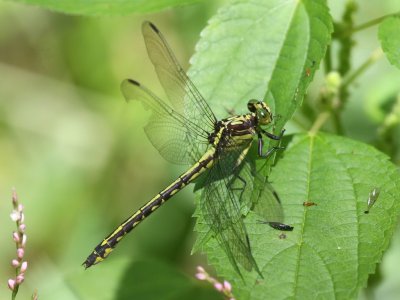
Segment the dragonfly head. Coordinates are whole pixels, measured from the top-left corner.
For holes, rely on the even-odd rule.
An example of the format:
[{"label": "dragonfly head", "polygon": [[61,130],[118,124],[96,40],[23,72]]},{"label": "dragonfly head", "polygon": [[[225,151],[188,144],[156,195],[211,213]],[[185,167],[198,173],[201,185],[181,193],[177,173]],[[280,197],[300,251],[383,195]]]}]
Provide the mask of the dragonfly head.
[{"label": "dragonfly head", "polygon": [[270,107],[264,102],[253,99],[249,100],[247,105],[250,112],[254,113],[256,116],[259,124],[262,125],[267,125],[272,122],[273,118]]}]

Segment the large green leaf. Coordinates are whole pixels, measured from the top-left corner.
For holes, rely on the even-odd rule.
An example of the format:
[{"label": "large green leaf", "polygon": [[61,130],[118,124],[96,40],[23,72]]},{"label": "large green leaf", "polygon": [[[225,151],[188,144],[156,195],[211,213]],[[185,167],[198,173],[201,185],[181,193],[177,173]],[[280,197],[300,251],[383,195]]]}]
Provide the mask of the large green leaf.
[{"label": "large green leaf", "polygon": [[202,0],[122,0],[45,0],[13,0],[16,2],[20,2],[30,4],[61,12],[73,14],[86,15],[101,15],[105,16],[112,15],[126,15],[132,13],[145,13],[159,11],[171,7],[184,5],[199,2]]},{"label": "large green leaf", "polygon": [[230,2],[219,10],[218,14],[213,17],[201,35],[201,39],[196,47],[196,53],[191,59],[192,66],[189,71],[189,75],[216,113],[219,118],[226,116],[226,109],[234,109],[237,113],[245,112],[246,104],[250,98],[263,99],[273,108],[275,113],[281,116],[277,128],[278,132],[301,103],[303,96],[316,68],[323,57],[332,32],[332,23],[324,0],[283,1],[279,0],[262,1],[236,0]]},{"label": "large green leaf", "polygon": [[[308,299],[350,299],[356,297],[360,288],[366,285],[369,274],[373,273],[384,252],[388,245],[399,216],[400,172],[382,153],[367,145],[344,138],[326,134],[310,135],[295,135],[270,175],[270,179],[281,198],[286,217],[284,221],[294,226],[294,231],[285,233],[287,238],[282,239],[279,232],[266,225],[258,224],[256,214],[250,214],[246,221],[254,256],[260,267],[265,279],[261,279],[255,272],[245,274],[245,283],[232,269],[227,258],[213,239],[204,247],[210,261],[222,276],[234,284],[234,293],[238,299],[285,299],[289,298]],[[380,188],[380,196],[368,214],[364,213],[370,191],[375,187]],[[302,206],[305,201],[313,201],[318,205],[308,207]]]},{"label": "large green leaf", "polygon": [[395,16],[387,18],[380,24],[379,29],[378,36],[381,42],[382,48],[386,55],[390,63],[400,69],[400,37],[399,33],[400,25],[400,14],[399,16]]}]

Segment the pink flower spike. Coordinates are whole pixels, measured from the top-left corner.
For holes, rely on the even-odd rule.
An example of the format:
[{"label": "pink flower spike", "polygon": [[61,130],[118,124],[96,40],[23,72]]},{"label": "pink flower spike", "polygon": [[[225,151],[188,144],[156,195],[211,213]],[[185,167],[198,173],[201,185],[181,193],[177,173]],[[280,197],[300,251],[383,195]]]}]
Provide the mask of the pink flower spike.
[{"label": "pink flower spike", "polygon": [[26,269],[27,271],[28,264],[25,260],[24,262],[22,262],[20,270],[21,273],[25,273]]},{"label": "pink flower spike", "polygon": [[22,212],[24,208],[25,207],[21,204],[19,204],[17,208],[18,212]]},{"label": "pink flower spike", "polygon": [[11,263],[12,266],[16,268],[17,267],[18,267],[20,263],[19,262],[17,259],[13,259]]},{"label": "pink flower spike", "polygon": [[206,273],[203,267],[199,266],[197,266],[197,271],[200,273]]},{"label": "pink flower spike", "polygon": [[229,292],[233,291],[232,290],[232,287],[230,283],[229,282],[225,280],[223,284],[225,290]]},{"label": "pink flower spike", "polygon": [[17,232],[13,232],[13,239],[16,243],[20,242],[20,237],[18,233]]},{"label": "pink flower spike", "polygon": [[16,278],[16,282],[17,284],[21,284],[24,280],[24,275],[23,274],[19,274]]},{"label": "pink flower spike", "polygon": [[13,210],[11,214],[10,215],[10,219],[11,217],[12,221],[16,222],[16,221],[20,220],[20,213],[14,210]]},{"label": "pink flower spike", "polygon": [[22,259],[24,255],[24,249],[22,248],[18,248],[17,251],[17,255],[18,259]]},{"label": "pink flower spike", "polygon": [[21,233],[25,232],[26,226],[25,224],[20,224],[19,226],[19,230]]},{"label": "pink flower spike", "polygon": [[223,285],[220,283],[218,282],[214,284],[215,289],[219,291],[222,291],[223,289]]},{"label": "pink flower spike", "polygon": [[27,236],[24,234],[23,233],[21,245],[24,247],[26,244]]},{"label": "pink flower spike", "polygon": [[16,283],[14,279],[9,279],[8,281],[8,285],[9,289],[13,291],[15,287],[15,283]]},{"label": "pink flower spike", "polygon": [[195,277],[200,280],[205,280],[206,279],[206,275],[203,273],[196,273]]}]

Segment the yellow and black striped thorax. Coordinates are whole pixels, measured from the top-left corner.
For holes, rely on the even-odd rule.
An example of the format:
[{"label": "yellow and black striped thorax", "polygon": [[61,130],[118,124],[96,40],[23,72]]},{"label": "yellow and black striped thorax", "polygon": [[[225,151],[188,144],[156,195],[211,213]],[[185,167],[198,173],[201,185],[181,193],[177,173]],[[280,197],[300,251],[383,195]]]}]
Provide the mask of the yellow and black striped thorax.
[{"label": "yellow and black striped thorax", "polygon": [[215,147],[217,151],[223,148],[234,146],[239,146],[251,142],[254,136],[257,132],[257,119],[254,113],[249,113],[249,114],[234,116],[219,121],[215,124],[215,128],[214,132],[209,135],[209,142]]}]

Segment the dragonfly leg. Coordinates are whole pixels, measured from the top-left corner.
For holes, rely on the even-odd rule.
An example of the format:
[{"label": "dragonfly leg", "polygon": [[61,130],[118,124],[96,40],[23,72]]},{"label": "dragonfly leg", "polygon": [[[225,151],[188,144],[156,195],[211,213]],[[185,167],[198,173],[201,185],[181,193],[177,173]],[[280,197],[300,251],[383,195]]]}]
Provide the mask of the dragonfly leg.
[{"label": "dragonfly leg", "polygon": [[282,137],[285,131],[285,129],[282,129],[281,133],[279,134],[281,135],[275,135],[266,131],[262,129],[260,129],[263,134],[264,134],[271,139],[276,140],[280,140]]},{"label": "dragonfly leg", "polygon": [[[245,190],[247,185],[247,182],[239,175],[235,176],[234,177],[228,184],[228,188],[235,191],[240,191],[239,199],[239,203]],[[235,180],[236,179],[238,179],[242,184],[242,186],[240,187],[232,187]]]},{"label": "dragonfly leg", "polygon": [[225,105],[224,107],[225,111],[231,116],[235,116],[237,115],[234,109],[226,107]]},{"label": "dragonfly leg", "polygon": [[275,151],[280,150],[286,149],[284,148],[286,147],[276,146],[275,146],[269,149],[265,154],[261,151],[263,151],[263,142],[264,144],[262,137],[260,133],[258,136],[258,154],[260,157],[267,158],[272,155]]}]

